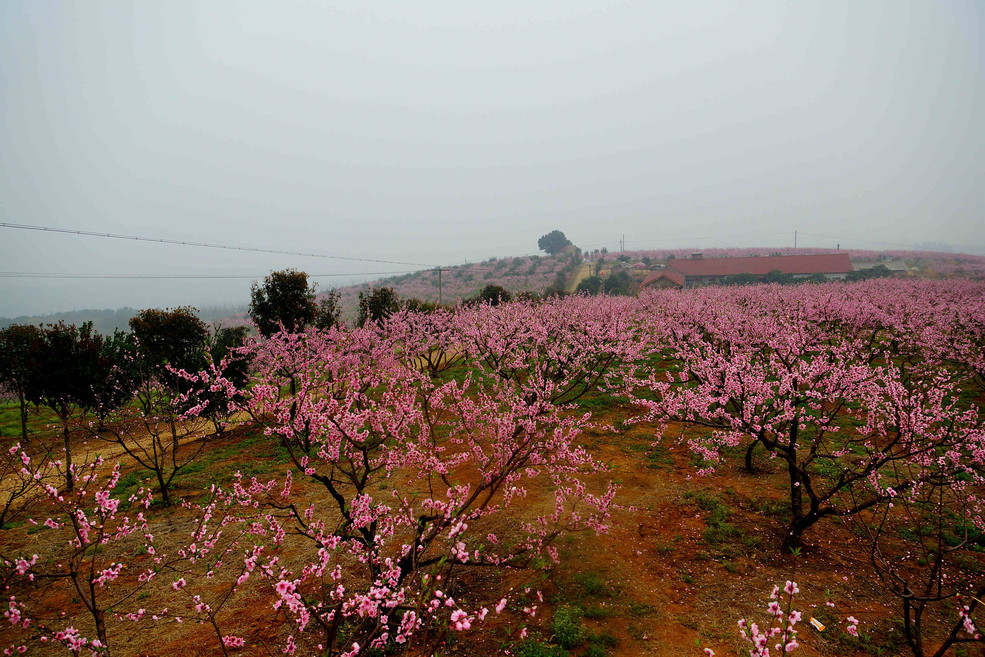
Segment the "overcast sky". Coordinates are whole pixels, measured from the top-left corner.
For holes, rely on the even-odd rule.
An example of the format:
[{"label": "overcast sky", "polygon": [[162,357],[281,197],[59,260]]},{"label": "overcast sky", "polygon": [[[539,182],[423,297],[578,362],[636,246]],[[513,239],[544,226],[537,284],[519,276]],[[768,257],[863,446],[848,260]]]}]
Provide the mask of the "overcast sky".
[{"label": "overcast sky", "polygon": [[[582,248],[616,247],[624,233],[626,248],[792,245],[794,229],[800,246],[902,248],[930,242],[969,252],[985,249],[985,30],[985,2],[966,1],[626,2],[577,1],[421,2],[47,2],[3,0],[0,14],[0,221],[12,224],[435,265],[533,253],[539,236],[557,227]],[[360,272],[405,271],[414,267],[128,241],[1,227],[0,272],[243,276],[231,279],[100,279],[0,278],[0,316],[88,308],[246,302],[251,280],[286,266],[341,277],[316,279],[323,290]]]}]

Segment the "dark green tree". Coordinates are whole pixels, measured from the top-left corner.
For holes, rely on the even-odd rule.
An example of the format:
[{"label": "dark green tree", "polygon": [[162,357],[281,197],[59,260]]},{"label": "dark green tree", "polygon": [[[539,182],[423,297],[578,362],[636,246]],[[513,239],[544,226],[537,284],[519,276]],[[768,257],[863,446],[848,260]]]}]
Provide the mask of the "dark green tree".
[{"label": "dark green tree", "polygon": [[538,241],[538,248],[544,251],[549,255],[554,255],[560,252],[567,246],[571,244],[570,240],[559,230],[554,230],[549,233],[540,237]]},{"label": "dark green tree", "polygon": [[26,443],[28,439],[27,419],[28,401],[26,396],[31,377],[34,372],[34,350],[39,344],[41,331],[37,326],[13,324],[0,331],[0,385],[16,395],[19,402],[22,440]]},{"label": "dark green tree", "polygon": [[82,414],[97,407],[98,401],[95,391],[104,372],[101,362],[104,338],[93,331],[91,322],[86,322],[80,328],[62,323],[43,327],[34,352],[34,372],[30,379],[26,396],[33,404],[45,406],[54,412],[61,423],[65,452],[64,467],[67,491],[73,490],[72,453],[70,439],[70,422],[76,413]]},{"label": "dark green tree", "polygon": [[785,273],[779,270],[771,270],[762,279],[764,283],[775,283],[783,285],[789,284],[793,282],[793,274]]},{"label": "dark green tree", "polygon": [[337,290],[330,290],[320,301],[318,307],[318,312],[315,321],[315,326],[320,329],[327,330],[335,326],[340,326],[343,324],[340,294]]},{"label": "dark green tree", "polygon": [[[246,326],[223,327],[215,325],[208,343],[210,357],[218,374],[232,383],[237,391],[243,390],[248,382],[250,359],[239,349],[245,345],[248,338],[248,330]],[[216,433],[221,434],[224,430],[230,415],[230,403],[240,401],[242,394],[238,391],[231,399],[224,388],[212,390],[207,386],[196,386],[195,395],[196,401],[208,401],[202,416],[211,421]]]},{"label": "dark green tree", "polygon": [[866,280],[874,278],[892,277],[893,273],[885,264],[880,264],[873,267],[864,269],[856,270],[848,273],[846,277],[846,281],[857,281]]},{"label": "dark green tree", "polygon": [[[173,373],[169,368],[194,372],[201,370],[206,365],[206,342],[210,332],[207,327],[198,317],[193,307],[179,307],[172,310],[147,309],[140,312],[130,320],[130,326],[139,351],[143,378],[155,378],[167,388],[175,392],[188,389],[187,381]],[[138,398],[146,410],[150,408],[149,402],[144,395],[138,393]],[[141,386],[140,390],[148,390],[147,386]]]},{"label": "dark green tree", "polygon": [[567,277],[565,272],[562,270],[556,272],[554,281],[547,289],[545,292],[546,295],[562,296],[565,294],[565,290],[567,283]]},{"label": "dark green tree", "polygon": [[255,282],[252,287],[249,313],[261,334],[266,337],[283,330],[293,334],[302,331],[306,327],[314,324],[318,316],[318,306],[315,300],[315,290],[313,285],[309,286],[307,274],[293,269],[272,272],[265,278],[262,287]]},{"label": "dark green tree", "polygon": [[605,293],[613,295],[630,295],[631,280],[629,274],[623,270],[610,275],[605,281],[603,285],[603,289]]},{"label": "dark green tree", "polygon": [[725,277],[724,284],[729,285],[742,286],[756,284],[761,281],[761,277],[755,274],[746,273]]},{"label": "dark green tree", "polygon": [[408,298],[402,302],[403,308],[411,312],[426,313],[435,313],[439,308],[438,304],[433,301],[423,300],[415,298]]},{"label": "dark green tree", "polygon": [[362,327],[369,321],[380,322],[401,309],[401,303],[399,297],[391,287],[376,287],[367,292],[359,292],[359,305],[358,326]]},{"label": "dark green tree", "polygon": [[482,303],[486,303],[490,305],[495,306],[502,302],[505,303],[512,300],[512,295],[502,286],[494,284],[489,284],[482,289],[476,299]]},{"label": "dark green tree", "polygon": [[583,279],[578,285],[576,291],[586,293],[590,295],[597,295],[601,291],[603,282],[600,276],[595,275]]},{"label": "dark green tree", "polygon": [[96,403],[94,410],[98,419],[98,430],[105,430],[105,419],[115,410],[133,398],[139,385],[140,377],[140,365],[135,338],[131,333],[115,330],[113,336],[106,336],[103,340],[98,366],[99,372],[95,378],[93,391]]},{"label": "dark green tree", "polygon": [[[141,467],[151,471],[156,477],[164,506],[170,506],[174,501],[171,491],[171,484],[180,471],[194,461],[210,441],[203,429],[208,422],[214,399],[223,396],[223,391],[213,392],[208,382],[198,375],[203,369],[208,371],[210,332],[191,307],[182,307],[171,310],[150,309],[139,312],[130,322],[136,351],[136,404],[122,404],[116,407],[104,429],[96,434],[99,439],[116,444]],[[206,402],[204,411],[185,418],[187,410]],[[197,433],[198,439],[190,440]]]}]

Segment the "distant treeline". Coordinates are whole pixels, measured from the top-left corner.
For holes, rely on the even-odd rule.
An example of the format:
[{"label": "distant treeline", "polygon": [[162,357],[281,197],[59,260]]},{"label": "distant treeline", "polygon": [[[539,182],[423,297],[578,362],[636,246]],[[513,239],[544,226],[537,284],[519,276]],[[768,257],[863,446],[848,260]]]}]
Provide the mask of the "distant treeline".
[{"label": "distant treeline", "polygon": [[[117,330],[128,330],[130,319],[139,312],[130,306],[117,309],[91,309],[30,316],[22,316],[11,318],[0,318],[0,328],[5,328],[13,324],[34,325],[56,324],[60,321],[69,324],[81,325],[92,321],[93,329],[101,334],[110,335]],[[198,312],[198,316],[203,322],[210,323],[223,320],[235,315],[246,312],[249,307],[245,304],[239,305],[217,305],[204,308]]]}]

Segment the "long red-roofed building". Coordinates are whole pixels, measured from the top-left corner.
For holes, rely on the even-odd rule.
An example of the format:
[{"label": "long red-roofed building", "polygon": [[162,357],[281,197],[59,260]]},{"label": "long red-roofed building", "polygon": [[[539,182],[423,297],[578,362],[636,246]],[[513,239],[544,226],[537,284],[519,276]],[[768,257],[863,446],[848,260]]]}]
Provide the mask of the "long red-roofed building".
[{"label": "long red-roofed building", "polygon": [[854,270],[850,257],[847,253],[830,254],[742,257],[702,258],[699,253],[688,259],[673,260],[662,270],[653,274],[642,282],[641,287],[687,287],[725,282],[726,277],[747,275],[763,277],[775,271],[798,278],[806,278],[816,274],[822,274],[829,279],[843,279]]}]

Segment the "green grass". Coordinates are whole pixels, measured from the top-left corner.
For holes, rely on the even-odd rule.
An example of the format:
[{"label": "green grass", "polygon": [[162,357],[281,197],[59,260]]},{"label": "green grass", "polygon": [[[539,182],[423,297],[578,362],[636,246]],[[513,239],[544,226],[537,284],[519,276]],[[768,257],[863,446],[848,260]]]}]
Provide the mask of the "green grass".
[{"label": "green grass", "polygon": [[571,649],[581,644],[584,639],[584,632],[581,625],[582,611],[576,607],[564,605],[555,611],[552,623],[552,630],[554,638],[562,648]]},{"label": "green grass", "polygon": [[520,644],[516,649],[515,653],[517,657],[568,657],[569,652],[558,646],[554,646],[531,640],[527,640]]},{"label": "green grass", "polygon": [[575,401],[576,406],[581,410],[586,411],[596,412],[604,410],[616,410],[622,408],[625,403],[625,399],[603,392],[587,392]]},{"label": "green grass", "polygon": [[121,476],[113,490],[113,496],[123,500],[123,504],[126,506],[131,495],[135,494],[140,487],[144,485],[144,479],[152,475],[151,471],[140,469],[134,469]]},{"label": "green grass", "polygon": [[663,470],[673,467],[674,461],[670,454],[669,448],[661,442],[652,446],[646,454],[646,468],[651,469]]},{"label": "green grass", "polygon": [[607,598],[612,597],[613,593],[610,587],[602,578],[599,574],[593,571],[577,574],[574,579],[585,595],[598,598]]},{"label": "green grass", "polygon": [[689,501],[708,513],[705,518],[707,526],[703,536],[706,543],[728,557],[733,557],[737,552],[736,543],[745,544],[746,532],[729,521],[733,511],[722,501],[720,496],[702,490],[685,492],[683,496],[685,500]]},{"label": "green grass", "polygon": [[617,615],[617,610],[609,605],[609,607],[598,605],[583,605],[582,608],[584,618],[595,620],[599,620],[611,617]]},{"label": "green grass", "polygon": [[[60,421],[54,413],[46,407],[29,406],[27,420],[29,438],[45,438],[58,434]],[[0,405],[0,437],[13,438],[21,438],[21,428],[20,407],[18,402],[7,402]]]}]

